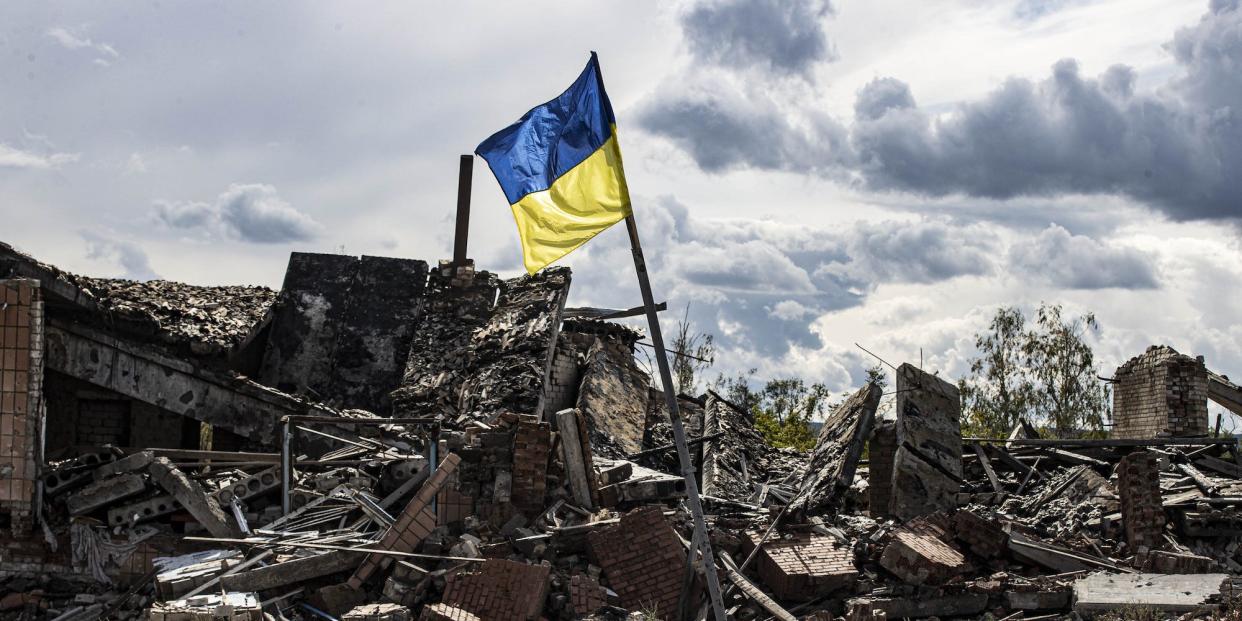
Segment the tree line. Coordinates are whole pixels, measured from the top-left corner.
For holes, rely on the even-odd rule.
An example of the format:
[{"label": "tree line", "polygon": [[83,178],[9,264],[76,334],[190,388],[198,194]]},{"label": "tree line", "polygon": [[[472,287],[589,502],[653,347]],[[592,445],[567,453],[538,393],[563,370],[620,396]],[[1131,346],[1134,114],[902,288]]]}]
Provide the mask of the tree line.
[{"label": "tree line", "polygon": [[[1030,323],[1018,307],[998,307],[986,328],[975,335],[977,354],[971,361],[969,374],[958,381],[962,402],[962,428],[964,436],[1003,437],[1022,421],[1058,436],[1100,435],[1109,416],[1109,391],[1099,377],[1089,338],[1101,329],[1093,313],[1069,317],[1060,305],[1041,304]],[[753,414],[757,428],[773,446],[810,450],[816,441],[811,422],[821,420],[837,405],[825,384],[791,376],[758,381],[755,368],[732,376],[718,375],[708,382],[704,378],[714,361],[715,345],[712,334],[697,331],[689,320],[688,304],[670,343],[674,381],[680,394],[696,395],[705,387]],[[868,380],[887,386],[882,366],[877,365],[867,370]]]}]

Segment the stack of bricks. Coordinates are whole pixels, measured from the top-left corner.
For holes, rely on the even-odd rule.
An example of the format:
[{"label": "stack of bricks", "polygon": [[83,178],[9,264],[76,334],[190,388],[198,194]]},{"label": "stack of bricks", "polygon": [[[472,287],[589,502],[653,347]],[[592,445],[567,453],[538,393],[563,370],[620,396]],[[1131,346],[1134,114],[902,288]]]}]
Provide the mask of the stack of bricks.
[{"label": "stack of bricks", "polygon": [[541,618],[549,589],[551,569],[548,565],[529,565],[504,559],[489,559],[481,564],[477,572],[452,574],[447,577],[441,603],[472,614],[487,621],[527,621]]},{"label": "stack of bricks", "polygon": [[571,577],[568,587],[570,608],[575,617],[581,617],[590,615],[606,604],[606,595],[605,591],[598,581],[586,574],[576,574]]},{"label": "stack of bricks", "polygon": [[1124,456],[1117,465],[1118,486],[1123,524],[1128,542],[1132,551],[1138,553],[1159,549],[1163,543],[1162,534],[1166,520],[1163,508],[1159,479],[1159,465],[1157,455],[1150,451],[1137,451]]},{"label": "stack of bricks", "polygon": [[1114,438],[1145,439],[1170,436],[1177,437],[1206,435],[1209,431],[1207,406],[1208,392],[1207,371],[1202,357],[1194,358],[1179,353],[1167,346],[1152,346],[1143,354],[1131,359],[1118,368],[1114,376]]},{"label": "stack of bricks", "polygon": [[1162,551],[1157,550],[1149,553],[1146,557],[1143,567],[1146,572],[1169,574],[1199,574],[1210,573],[1217,570],[1217,565],[1215,561],[1208,557],[1193,554]]},{"label": "stack of bricks", "polygon": [[965,544],[972,553],[984,558],[994,558],[1002,555],[1008,550],[1009,536],[994,519],[986,519],[968,510],[959,510],[954,517],[954,531],[958,540]]},{"label": "stack of bricks", "polygon": [[912,520],[894,532],[880,559],[880,565],[907,583],[919,585],[925,584],[934,585],[943,584],[952,578],[968,571],[970,566],[963,554],[948,543],[949,529],[940,519],[939,513]]},{"label": "stack of bricks", "polygon": [[595,564],[602,568],[609,585],[618,595],[622,606],[630,610],[654,611],[658,618],[670,618],[676,612],[685,571],[686,554],[672,527],[663,516],[661,506],[650,506],[635,510],[623,516],[617,525],[591,532],[588,536],[589,552]]},{"label": "stack of bricks", "polygon": [[516,508],[529,516],[542,512],[545,508],[544,500],[546,495],[547,473],[551,444],[551,432],[549,424],[542,422],[535,416],[522,416],[519,420],[514,434],[511,501]]},{"label": "stack of bricks", "polygon": [[0,280],[0,398],[0,513],[8,513],[12,535],[19,537],[32,529],[38,462],[41,458],[36,449],[42,415],[43,345],[43,309],[38,280]]},{"label": "stack of bricks", "polygon": [[[780,599],[799,601],[811,599],[853,587],[858,575],[853,559],[853,551],[848,547],[839,547],[834,537],[810,533],[797,533],[765,542],[756,558],[758,575],[763,583]],[[760,535],[754,532],[751,537],[751,546],[758,543]]]},{"label": "stack of bricks", "polygon": [[[406,506],[401,514],[387,530],[381,540],[375,544],[376,548],[404,552],[414,552],[436,526],[436,515],[432,508],[432,501],[451,475],[457,468],[461,460],[456,454],[449,454],[441,463]],[[371,577],[391,564],[393,557],[388,555],[373,553],[368,556],[348,580],[348,585],[355,590],[359,590]]]}]

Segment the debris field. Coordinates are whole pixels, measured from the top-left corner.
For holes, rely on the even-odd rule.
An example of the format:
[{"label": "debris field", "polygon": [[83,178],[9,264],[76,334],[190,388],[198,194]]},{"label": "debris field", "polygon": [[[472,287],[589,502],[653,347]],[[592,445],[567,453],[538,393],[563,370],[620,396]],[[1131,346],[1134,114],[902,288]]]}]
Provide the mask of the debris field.
[{"label": "debris field", "polygon": [[[279,292],[260,287],[203,287],[160,281],[140,283],[74,276],[0,243],[0,619],[307,620],[711,619],[704,556],[690,553],[694,533],[664,399],[633,356],[643,333],[606,319],[607,309],[567,308],[572,275],[565,267],[507,280],[468,264],[294,252]],[[728,617],[738,620],[953,618],[990,619],[1242,617],[1234,590],[1242,571],[1242,460],[1236,439],[1209,427],[1208,400],[1242,415],[1242,389],[1195,357],[1155,345],[1118,368],[1113,377],[1114,425],[1108,437],[1090,440],[1045,438],[1023,422],[1006,438],[963,438],[957,384],[909,363],[895,368],[892,385],[864,384],[832,410],[809,454],[767,445],[750,412],[714,393],[678,396]]]}]

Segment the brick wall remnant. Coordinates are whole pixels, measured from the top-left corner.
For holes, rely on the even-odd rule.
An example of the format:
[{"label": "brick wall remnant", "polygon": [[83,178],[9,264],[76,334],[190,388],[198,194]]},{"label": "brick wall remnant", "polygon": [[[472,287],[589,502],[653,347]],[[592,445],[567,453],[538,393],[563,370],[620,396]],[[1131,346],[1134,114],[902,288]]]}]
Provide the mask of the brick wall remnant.
[{"label": "brick wall remnant", "polygon": [[591,532],[588,536],[589,551],[594,563],[601,567],[609,585],[618,595],[623,606],[631,610],[655,611],[656,615],[662,618],[675,613],[685,573],[686,553],[659,506],[648,506],[633,511],[621,517],[620,522],[613,526]]},{"label": "brick wall remnant", "polygon": [[42,459],[39,435],[43,412],[43,355],[44,349],[43,304],[39,281],[26,279],[0,280],[0,400],[0,513],[8,513],[12,535],[21,536],[32,528],[38,464]]},{"label": "brick wall remnant", "polygon": [[597,580],[586,574],[579,573],[572,576],[568,585],[570,609],[575,617],[583,617],[591,614],[607,603],[605,590]]},{"label": "brick wall remnant", "polygon": [[879,385],[870,382],[832,411],[821,427],[806,475],[803,479],[798,492],[790,504],[790,510],[799,513],[815,515],[831,509],[839,502],[841,495],[853,482],[857,465],[873,426],[875,413],[880,401],[882,390]]},{"label": "brick wall remnant", "polygon": [[512,490],[511,501],[515,507],[528,515],[538,514],[545,509],[545,504],[547,472],[551,446],[551,429],[548,423],[539,421],[535,416],[521,416],[517,422],[513,443]]},{"label": "brick wall remnant", "polygon": [[541,618],[549,587],[551,567],[546,565],[531,565],[503,559],[489,559],[478,565],[477,571],[455,573],[448,576],[441,602],[449,606],[472,613],[481,619],[492,621],[528,621]]},{"label": "brick wall remnant", "polygon": [[[858,575],[853,559],[853,552],[851,548],[839,545],[834,537],[812,533],[795,533],[766,541],[756,558],[757,570],[761,581],[779,598],[785,600],[804,601],[853,587]],[[760,534],[752,533],[750,537],[751,546],[758,542]]]},{"label": "brick wall remnant", "polygon": [[955,508],[962,475],[960,419],[960,397],[958,388],[949,382],[905,362],[896,370],[896,447],[894,456],[889,509],[894,516],[906,520],[933,512]]},{"label": "brick wall remnant", "polygon": [[1196,358],[1181,354],[1167,346],[1151,346],[1142,355],[1134,357],[1119,367],[1114,375],[1113,394],[1113,437],[1128,439],[1148,439],[1162,437],[1204,436],[1209,432],[1207,404],[1209,387],[1207,370],[1201,356]]},{"label": "brick wall remnant", "polygon": [[952,578],[969,570],[970,566],[963,554],[949,543],[949,529],[941,518],[942,514],[936,514],[915,519],[893,532],[892,538],[881,555],[880,565],[906,582],[918,585],[926,584],[935,585],[943,584]]},{"label": "brick wall remnant", "polygon": [[[436,526],[436,516],[432,508],[432,502],[449,477],[457,468],[462,460],[457,454],[450,454],[445,457],[435,472],[431,474],[394,522],[385,532],[384,536],[374,546],[379,548],[412,553]],[[366,559],[348,580],[348,585],[355,590],[359,589],[377,572],[391,565],[393,557],[379,554],[371,554]]]},{"label": "brick wall remnant", "polygon": [[1159,549],[1163,544],[1162,534],[1165,523],[1165,516],[1159,484],[1159,467],[1157,455],[1150,451],[1136,451],[1123,457],[1117,467],[1118,482],[1122,519],[1127,541],[1134,552],[1142,552]]}]

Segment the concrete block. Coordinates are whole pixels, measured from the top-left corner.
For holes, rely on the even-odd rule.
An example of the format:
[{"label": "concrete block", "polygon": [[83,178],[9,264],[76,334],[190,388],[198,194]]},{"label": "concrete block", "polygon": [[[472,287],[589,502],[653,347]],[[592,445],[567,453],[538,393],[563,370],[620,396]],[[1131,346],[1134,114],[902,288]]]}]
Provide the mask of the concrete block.
[{"label": "concrete block", "polygon": [[68,496],[65,502],[71,515],[83,515],[110,504],[142,492],[147,487],[144,478],[136,474],[129,474],[94,482]]},{"label": "concrete block", "polygon": [[199,483],[191,479],[168,459],[163,457],[153,459],[148,468],[152,480],[179,500],[186,510],[215,537],[226,538],[236,538],[241,534],[229,521],[216,499],[205,492]]}]

